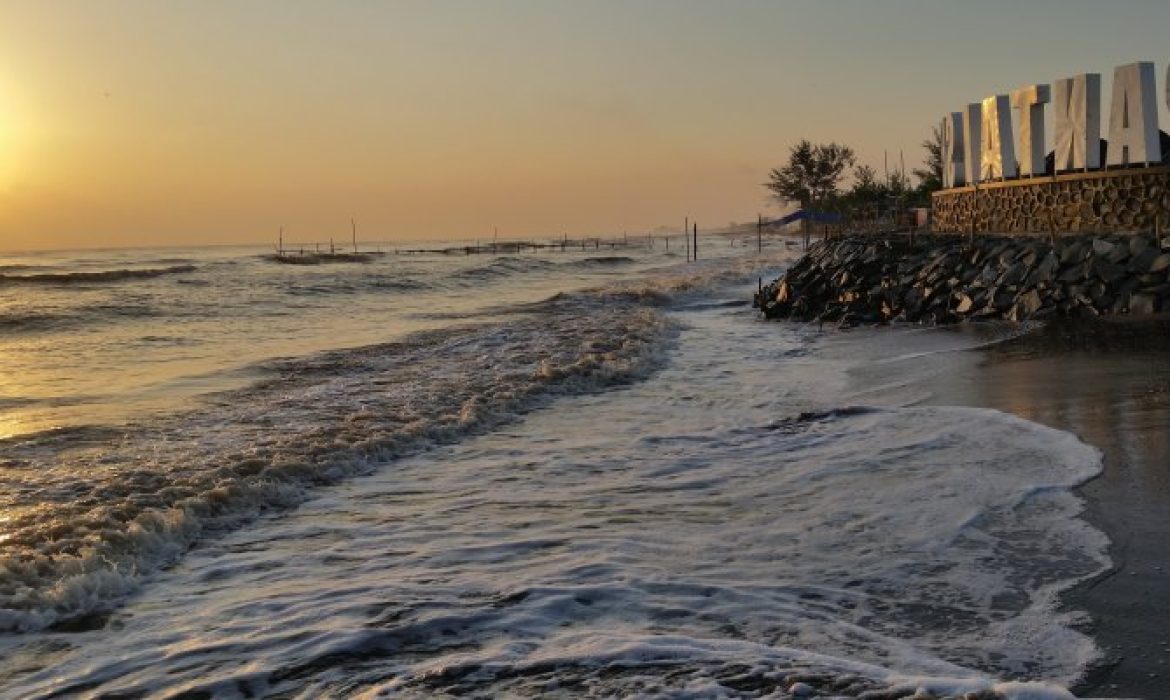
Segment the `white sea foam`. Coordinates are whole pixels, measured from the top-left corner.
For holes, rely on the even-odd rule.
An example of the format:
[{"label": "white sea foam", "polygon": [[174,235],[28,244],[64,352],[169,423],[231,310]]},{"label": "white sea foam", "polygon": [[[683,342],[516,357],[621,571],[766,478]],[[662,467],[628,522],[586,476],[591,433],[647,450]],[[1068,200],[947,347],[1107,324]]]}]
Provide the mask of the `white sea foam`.
[{"label": "white sea foam", "polygon": [[[828,352],[816,328],[755,323],[751,310],[702,299],[696,290],[753,281],[760,262],[694,265],[511,309],[482,324],[416,334],[394,343],[268,363],[265,381],[221,397],[219,408],[159,422],[69,453],[49,439],[19,448],[27,465],[48,465],[44,494],[72,491],[79,503],[65,541],[93,545],[73,553],[27,529],[20,541],[40,567],[8,569],[14,627],[37,627],[88,610],[105,610],[159,563],[181,561],[63,650],[39,632],[0,640],[0,685],[21,698],[61,693],[364,696],[457,693],[677,697],[783,694],[796,681],[845,696],[900,687],[955,693],[991,688],[1015,700],[1057,700],[1098,651],[1057,602],[1059,592],[1107,567],[1104,536],[1077,518],[1082,504],[1070,489],[1100,471],[1100,455],[1075,437],[994,411],[912,406],[872,393],[857,407],[849,372],[873,356],[864,334],[849,334]],[[95,477],[80,487],[51,468],[59,459],[84,460]],[[85,509],[97,492],[115,505]],[[272,506],[302,504],[278,515]],[[110,517],[130,512],[129,526]]]}]

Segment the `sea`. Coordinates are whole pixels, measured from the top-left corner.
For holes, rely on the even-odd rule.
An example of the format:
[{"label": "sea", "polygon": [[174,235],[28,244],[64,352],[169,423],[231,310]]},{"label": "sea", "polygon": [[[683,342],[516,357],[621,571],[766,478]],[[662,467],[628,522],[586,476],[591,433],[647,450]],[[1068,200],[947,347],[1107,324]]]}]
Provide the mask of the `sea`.
[{"label": "sea", "polygon": [[974,332],[908,327],[861,329],[763,321],[751,304],[752,292],[800,256],[800,242],[704,236],[698,261],[689,261],[681,237],[495,254],[400,253],[390,244],[365,262],[282,265],[261,247],[94,250],[0,255],[0,698],[641,697],[855,697],[911,689],[940,695],[992,690],[1015,700],[1058,699],[1100,656],[1080,611],[1061,605],[1061,593],[1109,569],[1108,539],[1085,520],[1076,487],[1101,472],[1102,454],[1076,437],[999,411],[932,403],[929,386],[955,368],[981,362],[979,349],[1029,331],[1024,325],[987,325]]}]

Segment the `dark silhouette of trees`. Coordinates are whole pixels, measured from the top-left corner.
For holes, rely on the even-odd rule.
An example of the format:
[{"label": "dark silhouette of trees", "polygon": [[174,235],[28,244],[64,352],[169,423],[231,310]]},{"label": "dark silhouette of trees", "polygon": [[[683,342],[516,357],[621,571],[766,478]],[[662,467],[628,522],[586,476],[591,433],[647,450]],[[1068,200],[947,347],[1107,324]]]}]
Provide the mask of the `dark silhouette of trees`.
[{"label": "dark silhouette of trees", "polygon": [[855,160],[854,152],[850,147],[834,143],[814,145],[805,138],[791,148],[788,162],[784,167],[771,169],[768,182],[763,184],[780,203],[795,201],[807,208],[834,197],[846,168],[852,166]]},{"label": "dark silhouette of trees", "polygon": [[919,181],[918,194],[928,200],[931,193],[942,188],[944,135],[941,125],[932,126],[932,136],[921,143],[927,154],[923,168],[913,169],[913,174]]}]

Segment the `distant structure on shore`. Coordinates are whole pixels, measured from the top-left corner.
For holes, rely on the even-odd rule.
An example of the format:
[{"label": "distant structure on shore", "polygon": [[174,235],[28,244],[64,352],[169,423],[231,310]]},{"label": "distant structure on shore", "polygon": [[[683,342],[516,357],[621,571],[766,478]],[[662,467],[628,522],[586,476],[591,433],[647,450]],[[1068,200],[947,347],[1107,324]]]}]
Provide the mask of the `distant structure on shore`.
[{"label": "distant structure on shore", "polygon": [[[964,111],[949,113],[943,120],[943,188],[932,197],[932,229],[942,232],[982,232],[1037,234],[1071,231],[1094,232],[1161,231],[1170,219],[1170,165],[1164,165],[1163,133],[1159,132],[1154,63],[1145,61],[1118,66],[1114,72],[1107,141],[1101,138],[1101,74],[1079,74],[1047,84],[1029,85],[969,104]],[[1045,105],[1053,105],[1054,140],[1050,153],[1045,132]],[[1018,110],[1019,125],[1013,130],[1013,109]]]}]

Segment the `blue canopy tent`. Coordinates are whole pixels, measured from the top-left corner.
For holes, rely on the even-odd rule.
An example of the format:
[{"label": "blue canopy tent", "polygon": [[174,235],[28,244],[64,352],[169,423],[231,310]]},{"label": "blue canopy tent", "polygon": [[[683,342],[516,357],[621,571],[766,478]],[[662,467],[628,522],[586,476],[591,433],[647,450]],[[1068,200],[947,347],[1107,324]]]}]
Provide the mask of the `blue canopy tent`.
[{"label": "blue canopy tent", "polygon": [[766,223],[770,225],[786,225],[796,221],[807,220],[816,223],[837,223],[841,222],[843,218],[839,213],[818,211],[812,210],[800,209],[784,216]]}]

